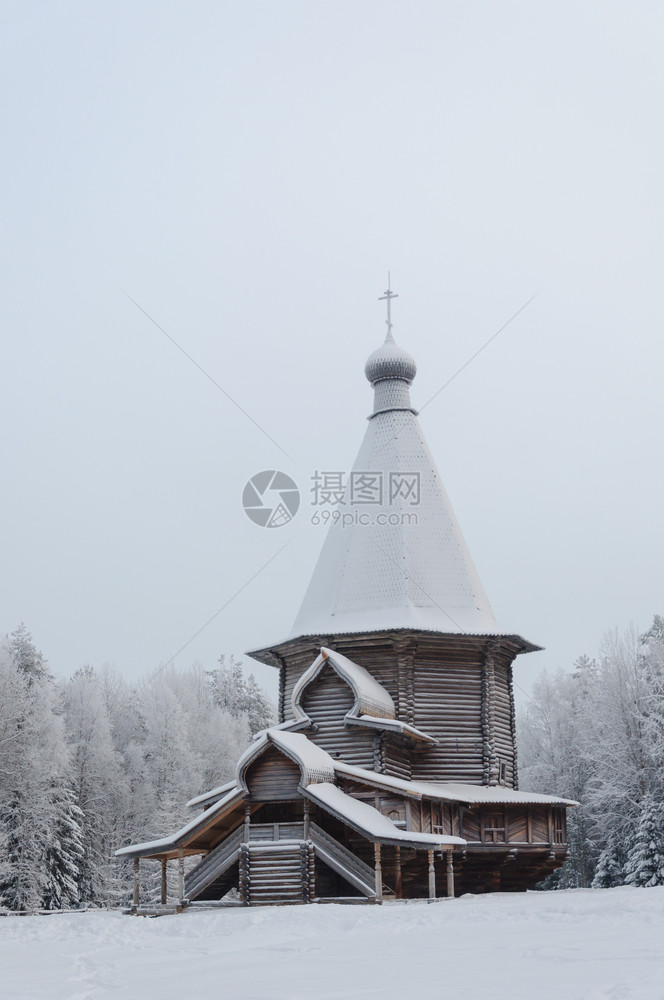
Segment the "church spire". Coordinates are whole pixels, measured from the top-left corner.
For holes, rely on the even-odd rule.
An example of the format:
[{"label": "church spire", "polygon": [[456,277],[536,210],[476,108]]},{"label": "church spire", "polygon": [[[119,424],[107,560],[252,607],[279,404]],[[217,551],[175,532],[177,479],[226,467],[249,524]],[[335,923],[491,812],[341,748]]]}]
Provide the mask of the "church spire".
[{"label": "church spire", "polygon": [[343,516],[332,523],[293,629],[294,636],[339,634],[410,628],[445,633],[496,634],[499,629],[410,402],[409,389],[417,371],[414,359],[395,342],[392,330],[391,300],[396,297],[389,286],[385,296],[388,307],[386,342],[369,356],[364,371],[374,390],[375,402],[362,446],[350,474],[348,488],[340,509]]}]

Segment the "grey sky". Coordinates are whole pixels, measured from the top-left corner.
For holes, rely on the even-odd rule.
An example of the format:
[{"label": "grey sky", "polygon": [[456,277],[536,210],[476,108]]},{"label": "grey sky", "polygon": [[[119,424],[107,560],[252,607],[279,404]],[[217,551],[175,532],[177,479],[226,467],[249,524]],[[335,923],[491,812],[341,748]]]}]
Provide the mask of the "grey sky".
[{"label": "grey sky", "polygon": [[[288,634],[322,541],[324,529],[308,525],[308,500],[291,526],[268,532],[247,520],[239,502],[245,480],[261,469],[282,468],[308,491],[313,469],[349,469],[373,401],[362,365],[384,336],[383,291],[389,266],[399,298],[394,305],[395,336],[420,365],[411,396],[420,406],[539,288],[538,298],[421,415],[425,433],[499,622],[548,649],[522,660],[517,680],[595,649],[604,629],[664,614],[662,506],[662,338],[664,9],[657,3],[363,2],[193,2],[23,3],[0,4],[3,141],[0,402],[3,432],[0,633],[24,620],[57,673],[110,662],[133,678],[164,662],[288,541],[287,547],[178,658],[179,665],[260,646]],[[126,291],[294,458],[290,462],[127,300]]]}]

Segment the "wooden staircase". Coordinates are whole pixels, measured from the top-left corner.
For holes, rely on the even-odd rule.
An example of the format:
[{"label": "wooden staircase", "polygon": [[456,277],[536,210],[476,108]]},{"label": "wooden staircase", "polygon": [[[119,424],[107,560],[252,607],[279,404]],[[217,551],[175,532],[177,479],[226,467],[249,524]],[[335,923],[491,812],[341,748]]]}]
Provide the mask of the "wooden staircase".
[{"label": "wooden staircase", "polygon": [[240,894],[247,905],[266,905],[308,903],[313,901],[315,884],[314,849],[311,841],[280,841],[276,842],[259,842],[242,844],[240,862]]},{"label": "wooden staircase", "polygon": [[243,838],[244,828],[240,827],[213,850],[185,877],[185,897],[190,900],[197,899],[220,899],[232,886],[233,879],[224,879],[232,867],[239,859]]},{"label": "wooden staircase", "polygon": [[316,823],[310,822],[310,837],[314,847],[315,853],[320,859],[367,898],[376,898],[374,870],[334,838],[321,829]]},{"label": "wooden staircase", "polygon": [[[252,825],[249,832],[249,842],[245,841],[247,833],[244,824],[207,855],[185,878],[185,896],[188,901],[219,901],[233,886],[239,884],[240,896],[245,905],[269,905],[313,902],[316,897],[316,857],[329,867],[366,900],[376,902],[375,873],[369,865],[312,821],[305,840],[303,824],[268,824]],[[383,898],[393,897],[393,891],[384,884]]]}]

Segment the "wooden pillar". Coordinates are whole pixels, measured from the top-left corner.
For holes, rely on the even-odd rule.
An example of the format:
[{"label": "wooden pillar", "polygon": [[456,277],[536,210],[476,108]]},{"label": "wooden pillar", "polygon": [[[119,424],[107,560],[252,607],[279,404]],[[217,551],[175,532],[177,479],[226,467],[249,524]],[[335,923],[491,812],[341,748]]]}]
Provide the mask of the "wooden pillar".
[{"label": "wooden pillar", "polygon": [[428,870],[429,892],[429,899],[432,900],[436,898],[436,884],[435,875],[434,854],[434,850],[428,850]]},{"label": "wooden pillar", "polygon": [[402,898],[402,874],[401,863],[400,846],[395,846],[395,882],[396,898]]},{"label": "wooden pillar", "polygon": [[251,807],[248,802],[245,806],[244,835],[244,842],[249,844],[250,835]]},{"label": "wooden pillar", "polygon": [[447,880],[446,891],[447,897],[454,898],[455,892],[454,880],[453,857],[452,851],[446,851],[446,872]]},{"label": "wooden pillar", "polygon": [[303,834],[304,840],[308,840],[310,832],[310,806],[309,801],[305,798],[304,803]]},{"label": "wooden pillar", "polygon": [[165,858],[161,860],[161,903],[166,906],[167,900],[167,861]]},{"label": "wooden pillar", "polygon": [[382,877],[381,854],[381,847],[379,843],[374,843],[375,869],[375,889],[377,901],[382,903],[383,894],[382,889]]},{"label": "wooden pillar", "polygon": [[140,901],[139,867],[139,858],[135,858],[133,864],[134,879],[133,892],[133,905],[138,908]]},{"label": "wooden pillar", "polygon": [[181,906],[184,898],[184,851],[181,847],[178,851],[178,897],[179,903]]}]

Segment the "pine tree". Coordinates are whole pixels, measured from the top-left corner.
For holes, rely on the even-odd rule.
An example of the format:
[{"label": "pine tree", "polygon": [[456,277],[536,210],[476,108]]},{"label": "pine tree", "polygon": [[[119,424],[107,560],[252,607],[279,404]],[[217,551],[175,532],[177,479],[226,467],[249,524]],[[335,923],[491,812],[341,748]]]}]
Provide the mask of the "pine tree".
[{"label": "pine tree", "polygon": [[72,791],[55,783],[52,794],[53,817],[46,850],[45,867],[47,879],[43,892],[43,905],[45,909],[57,909],[77,906],[79,902],[78,880],[80,873],[79,865],[84,854],[81,825],[83,814],[75,802]]},{"label": "pine tree", "polygon": [[76,809],[71,798],[68,752],[55,684],[42,655],[35,648],[26,629],[22,627],[0,649],[0,692],[9,694],[11,704],[0,712],[4,737],[3,768],[0,774],[0,894],[4,905],[17,910],[33,910],[58,904],[58,899],[76,902],[77,895],[68,883],[79,852],[75,842]]},{"label": "pine tree", "polygon": [[216,705],[234,717],[246,715],[251,735],[274,724],[275,709],[258,684],[253,673],[246,678],[242,663],[231,655],[228,662],[223,654],[219,659],[219,667],[208,674],[213,698]]},{"label": "pine tree", "polygon": [[128,783],[123,772],[121,755],[113,744],[106,689],[103,679],[91,668],[87,667],[76,672],[63,689],[63,701],[71,761],[70,768],[77,806],[82,810],[81,823],[84,852],[79,862],[78,886],[82,902],[88,905],[109,905],[119,902],[114,885],[119,868],[113,856],[117,836],[123,833],[123,817],[128,811]]},{"label": "pine tree", "polygon": [[40,681],[49,676],[49,672],[42,653],[36,649],[31,636],[25,625],[22,623],[10,638],[10,650],[11,656],[17,669],[28,678],[30,682]]},{"label": "pine tree", "polygon": [[623,842],[614,837],[601,852],[599,856],[592,883],[592,888],[610,888],[625,884],[625,867],[627,859],[627,853]]},{"label": "pine tree", "polygon": [[627,883],[636,886],[651,887],[664,884],[664,809],[649,794],[644,801],[640,819],[634,841],[629,851],[625,869]]}]

